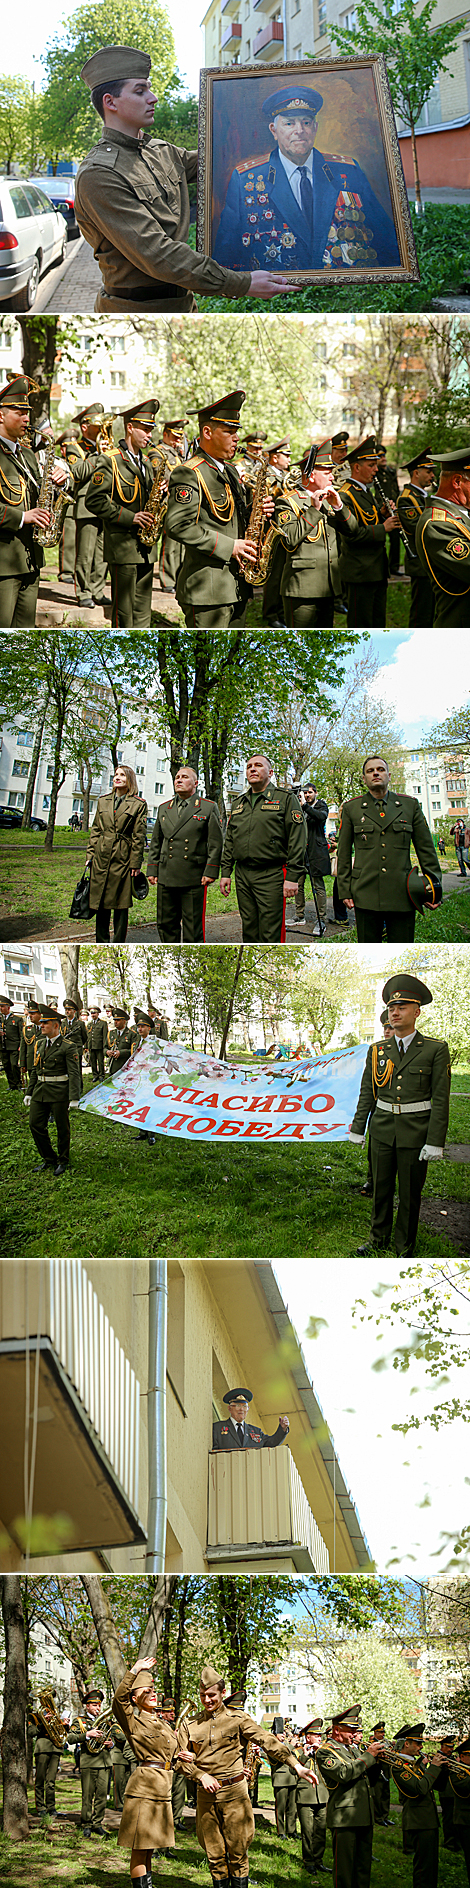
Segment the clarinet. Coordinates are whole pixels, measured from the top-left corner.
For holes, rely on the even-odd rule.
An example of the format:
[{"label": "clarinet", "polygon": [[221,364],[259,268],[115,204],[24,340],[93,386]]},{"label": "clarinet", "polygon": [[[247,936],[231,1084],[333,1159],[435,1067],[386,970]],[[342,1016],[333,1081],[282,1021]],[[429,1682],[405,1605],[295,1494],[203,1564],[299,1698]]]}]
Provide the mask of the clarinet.
[{"label": "clarinet", "polygon": [[[389,501],[377,474],[374,481],[374,489],[376,488],[383,505],[386,509],[387,516],[392,517],[397,517],[396,506]],[[399,522],[399,533],[407,553],[411,561],[418,563],[418,555],[415,548],[401,524]]]}]

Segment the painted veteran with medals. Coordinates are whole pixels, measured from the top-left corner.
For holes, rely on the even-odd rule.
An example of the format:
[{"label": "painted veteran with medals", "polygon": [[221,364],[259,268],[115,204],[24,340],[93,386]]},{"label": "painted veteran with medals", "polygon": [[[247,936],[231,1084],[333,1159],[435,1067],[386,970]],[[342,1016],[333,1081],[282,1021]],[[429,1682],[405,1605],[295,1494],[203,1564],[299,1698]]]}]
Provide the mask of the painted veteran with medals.
[{"label": "painted veteran with medals", "polygon": [[399,265],[400,259],[393,221],[382,207],[363,170],[355,161],[315,150],[318,116],[323,103],[322,95],[302,81],[276,91],[263,101],[262,113],[269,126],[273,146],[265,153],[238,163],[231,177],[213,249],[214,259],[234,269],[282,267],[283,271],[371,268]]}]

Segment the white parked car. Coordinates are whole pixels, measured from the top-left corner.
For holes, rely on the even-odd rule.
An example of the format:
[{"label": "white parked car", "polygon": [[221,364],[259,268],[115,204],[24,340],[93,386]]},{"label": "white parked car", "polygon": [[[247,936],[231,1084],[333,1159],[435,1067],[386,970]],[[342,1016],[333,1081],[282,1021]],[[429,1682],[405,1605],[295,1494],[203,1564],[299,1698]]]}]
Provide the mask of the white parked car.
[{"label": "white parked car", "polygon": [[13,307],[26,310],[34,306],[40,277],[52,263],[61,262],[65,257],[67,246],[67,225],[62,213],[56,210],[45,192],[31,182],[1,175],[0,180],[0,303],[10,302]]}]

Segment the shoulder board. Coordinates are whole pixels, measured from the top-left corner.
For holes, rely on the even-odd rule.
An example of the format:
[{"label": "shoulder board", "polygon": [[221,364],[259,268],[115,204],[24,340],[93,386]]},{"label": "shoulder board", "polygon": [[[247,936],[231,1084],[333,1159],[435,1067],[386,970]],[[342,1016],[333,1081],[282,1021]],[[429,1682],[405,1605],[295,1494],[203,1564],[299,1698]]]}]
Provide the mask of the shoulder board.
[{"label": "shoulder board", "polygon": [[357,167],[357,160],[349,155],[333,153],[322,154],[330,161],[339,163],[346,164],[350,167]]},{"label": "shoulder board", "polygon": [[249,158],[236,165],[235,169],[238,174],[242,174],[248,171],[254,170],[255,166],[259,166],[268,162],[271,154],[270,149],[266,153]]},{"label": "shoulder board", "polygon": [[433,519],[448,521],[453,521],[453,514],[449,514],[444,507],[440,507],[432,504],[430,517]]}]

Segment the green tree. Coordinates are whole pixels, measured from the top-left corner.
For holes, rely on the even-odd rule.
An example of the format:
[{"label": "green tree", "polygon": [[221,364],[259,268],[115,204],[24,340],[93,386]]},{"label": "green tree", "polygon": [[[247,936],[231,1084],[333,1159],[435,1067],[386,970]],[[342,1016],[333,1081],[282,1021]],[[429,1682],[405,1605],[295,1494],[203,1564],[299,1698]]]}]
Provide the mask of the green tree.
[{"label": "green tree", "polygon": [[[268,316],[255,313],[243,331],[243,384],[246,394],[245,406],[246,424],[257,419],[272,440],[290,434],[292,457],[299,455],[306,443],[318,436],[318,407],[323,363],[318,356],[310,325],[293,314]],[[197,408],[232,384],[234,360],[238,358],[240,335],[239,316],[213,313],[209,327],[203,322],[182,325],[163,321],[153,343],[147,325],[141,329],[146,335],[148,351],[147,381],[149,392],[154,389],[156,369],[161,400],[172,410],[192,412],[192,425],[197,433]],[[162,364],[161,335],[166,334],[166,356]]]},{"label": "green tree", "polygon": [[470,744],[470,699],[460,707],[453,710],[452,714],[443,721],[439,722],[431,731],[428,738],[428,744],[441,750],[456,744]]},{"label": "green tree", "polygon": [[421,1012],[419,1026],[423,1033],[444,1038],[449,1043],[451,1065],[457,1067],[459,1063],[468,1066],[468,1019],[470,1000],[470,968],[468,947],[464,945],[439,944],[415,942],[414,946],[404,947],[387,966],[388,977],[402,970],[420,977],[431,988],[433,995],[432,1007],[426,1006]]},{"label": "green tree", "polygon": [[366,1734],[379,1719],[384,1718],[388,1735],[396,1728],[397,1722],[416,1721],[419,1703],[417,1683],[402,1654],[371,1632],[349,1637],[346,1643],[329,1648],[326,1664],[325,1701],[327,1713],[345,1709],[360,1697]]},{"label": "green tree", "polygon": [[416,136],[416,126],[440,71],[448,69],[446,61],[465,25],[464,17],[437,27],[432,25],[432,17],[436,9],[437,0],[426,0],[418,15],[414,0],[402,0],[398,12],[395,0],[382,0],[380,5],[373,4],[373,0],[356,0],[354,30],[331,26],[331,37],[341,52],[350,56],[353,51],[370,56],[382,55],[385,60],[393,105],[411,135],[415,184],[415,206],[418,214],[423,209],[419,176]]},{"label": "green tree", "polygon": [[19,74],[11,76],[2,74],[0,78],[0,167],[9,176],[14,163],[18,163],[28,168],[33,167],[35,156],[35,97],[34,86]]},{"label": "green tree", "polygon": [[[373,1317],[379,1334],[386,1341],[387,1327],[392,1317],[402,1323],[407,1335],[391,1354],[380,1356],[374,1368],[380,1371],[391,1362],[394,1370],[407,1375],[413,1362],[423,1364],[425,1375],[436,1384],[436,1389],[444,1389],[449,1368],[468,1369],[470,1358],[469,1331],[459,1322],[462,1317],[467,1325],[470,1306],[470,1261],[457,1259],[441,1264],[430,1262],[426,1272],[419,1263],[401,1272],[396,1286],[381,1286],[382,1296],[387,1295],[387,1304],[373,1313],[362,1299],[357,1301],[355,1313],[361,1323]],[[392,1428],[404,1434],[427,1423],[436,1429],[457,1419],[470,1421],[470,1399],[464,1389],[460,1397],[454,1395],[434,1403],[432,1410],[420,1416],[413,1411],[403,1422],[392,1424]]]},{"label": "green tree", "polygon": [[152,82],[160,101],[166,97],[167,88],[175,73],[175,53],[172,29],[164,0],[93,0],[92,4],[83,4],[65,21],[45,50],[42,61],[48,75],[42,108],[42,124],[45,147],[56,164],[60,155],[81,159],[100,138],[101,122],[92,105],[89,90],[80,77],[82,67],[92,54],[107,45],[141,46],[149,53],[152,63]]}]

